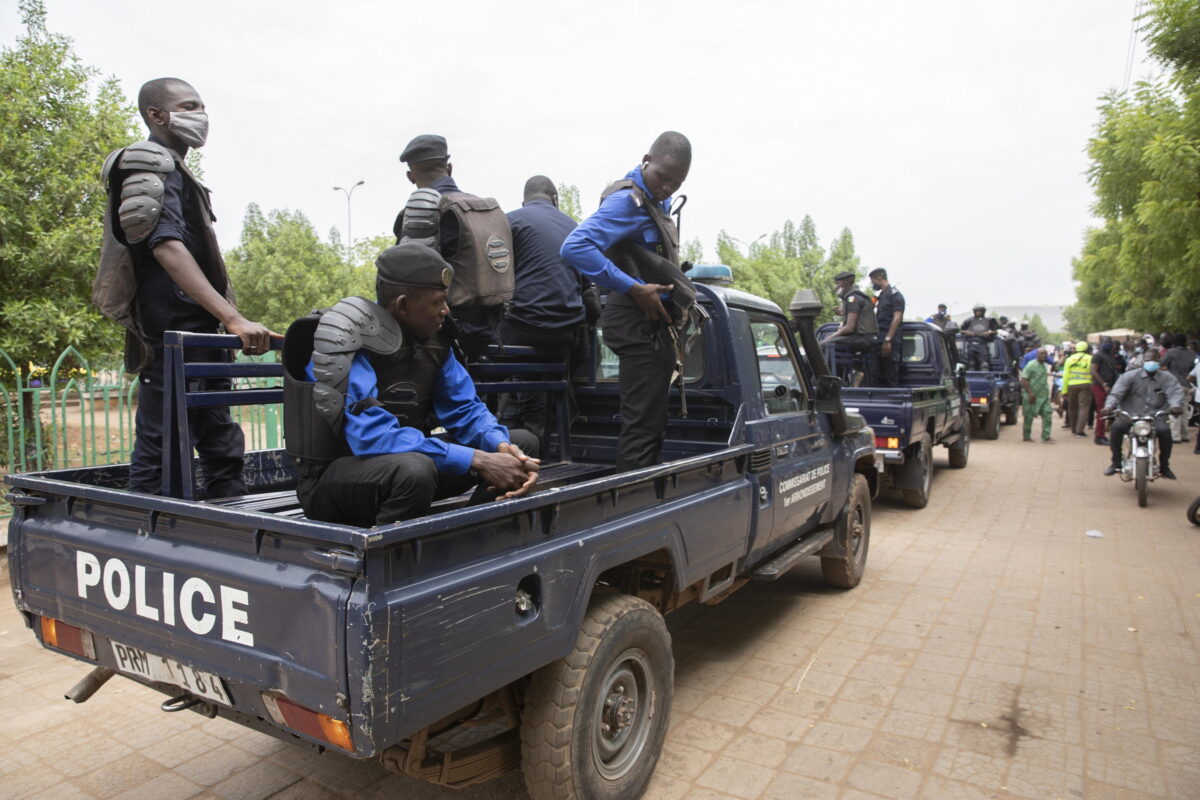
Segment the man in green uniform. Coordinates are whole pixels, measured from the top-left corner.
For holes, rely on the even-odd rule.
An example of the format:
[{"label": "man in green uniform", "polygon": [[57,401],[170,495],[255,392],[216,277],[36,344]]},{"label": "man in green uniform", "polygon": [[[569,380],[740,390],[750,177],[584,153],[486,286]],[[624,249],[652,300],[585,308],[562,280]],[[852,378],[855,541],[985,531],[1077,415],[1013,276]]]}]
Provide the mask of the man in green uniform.
[{"label": "man in green uniform", "polygon": [[1023,404],[1023,441],[1032,441],[1031,433],[1034,417],[1042,416],[1042,442],[1051,443],[1052,413],[1049,398],[1050,391],[1048,379],[1049,373],[1046,365],[1047,353],[1044,348],[1039,348],[1034,359],[1023,368],[1021,375],[1021,383],[1024,391]]}]

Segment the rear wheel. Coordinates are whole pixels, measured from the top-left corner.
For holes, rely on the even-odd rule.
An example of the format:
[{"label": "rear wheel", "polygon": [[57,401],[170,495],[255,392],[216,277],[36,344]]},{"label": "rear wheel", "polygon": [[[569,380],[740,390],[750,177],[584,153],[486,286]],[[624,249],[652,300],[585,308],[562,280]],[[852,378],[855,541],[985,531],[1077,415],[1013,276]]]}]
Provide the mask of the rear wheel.
[{"label": "rear wheel", "polygon": [[1135,474],[1134,479],[1138,497],[1138,505],[1141,507],[1147,507],[1148,479],[1148,457],[1144,456],[1137,456],[1135,464]]},{"label": "rear wheel", "polygon": [[571,654],[536,671],[526,692],[521,727],[522,767],[528,792],[533,800],[624,800],[641,796],[657,764],[667,728],[673,692],[673,660],[670,638],[661,614],[645,600],[614,593],[593,598]]},{"label": "rear wheel", "polygon": [[953,468],[963,468],[967,466],[969,453],[970,439],[970,426],[969,421],[963,427],[959,440],[949,446],[948,450],[949,460],[949,465]]},{"label": "rear wheel", "polygon": [[982,437],[989,440],[997,440],[1000,432],[1000,411],[997,405],[992,405],[982,420]]},{"label": "rear wheel", "polygon": [[1005,409],[1004,416],[1004,425],[1015,425],[1018,421],[1017,406],[1015,402]]},{"label": "rear wheel", "polygon": [[1200,526],[1200,497],[1197,497],[1190,505],[1187,511],[1187,519],[1194,525]]},{"label": "rear wheel", "polygon": [[916,456],[918,460],[920,472],[919,487],[902,490],[902,498],[904,503],[911,508],[924,508],[928,503],[930,495],[932,470],[932,453],[928,439],[923,439],[918,443]]},{"label": "rear wheel", "polygon": [[871,505],[870,490],[865,477],[857,472],[853,479],[847,511],[838,520],[834,540],[844,547],[846,555],[835,557],[821,557],[822,574],[826,583],[833,587],[849,589],[858,585],[864,573],[869,545],[871,517]]}]

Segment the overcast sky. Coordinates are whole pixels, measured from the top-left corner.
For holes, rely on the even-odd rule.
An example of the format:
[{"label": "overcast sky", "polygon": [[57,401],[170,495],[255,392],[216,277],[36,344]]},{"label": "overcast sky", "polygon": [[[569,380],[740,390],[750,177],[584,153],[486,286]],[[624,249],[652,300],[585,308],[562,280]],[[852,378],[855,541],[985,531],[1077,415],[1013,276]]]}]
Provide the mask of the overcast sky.
[{"label": "overcast sky", "polygon": [[[353,236],[385,234],[411,188],[396,157],[412,135],[445,134],[460,187],[517,208],[525,179],[538,172],[581,188],[586,213],[594,209],[603,185],[634,167],[659,131],[676,128],[689,136],[695,149],[682,235],[700,238],[711,261],[720,228],[746,242],[811,214],[824,245],[849,226],[865,267],[885,266],[908,299],[910,316],[945,301],[958,311],[973,304],[1071,303],[1070,265],[1090,219],[1085,149],[1101,94],[1123,86],[1135,0],[922,0],[607,2],[357,2],[211,0],[203,3],[47,0],[50,29],[72,37],[80,59],[117,78],[131,100],[144,80],[169,74],[191,81],[208,104],[212,126],[203,161],[226,249],[237,244],[246,204],[303,210],[321,234],[346,225],[346,199],[331,187],[366,180],[353,197]],[[7,47],[20,31],[16,0],[3,0],[0,31]],[[1152,72],[1139,41],[1133,78]]]}]

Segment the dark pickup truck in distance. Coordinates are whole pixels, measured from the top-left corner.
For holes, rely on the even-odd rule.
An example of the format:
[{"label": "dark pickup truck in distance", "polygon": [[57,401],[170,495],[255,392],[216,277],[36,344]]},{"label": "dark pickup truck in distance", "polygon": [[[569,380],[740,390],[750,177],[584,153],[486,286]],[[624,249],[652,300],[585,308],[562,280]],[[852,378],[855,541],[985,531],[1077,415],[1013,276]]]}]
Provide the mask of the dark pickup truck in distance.
[{"label": "dark pickup truck in distance", "polygon": [[[988,342],[989,370],[970,370],[965,373],[969,392],[973,425],[984,439],[994,440],[998,438],[1002,424],[1016,424],[1021,400],[1021,387],[1016,373],[1011,340],[998,338]],[[960,335],[957,343],[961,348],[965,345]]]},{"label": "dark pickup truck in distance", "polygon": [[[930,498],[934,445],[948,447],[950,467],[961,468],[967,466],[970,441],[969,405],[959,367],[953,327],[948,333],[930,323],[907,321],[901,324],[902,349],[898,387],[844,386],[841,395],[847,409],[864,417],[874,431],[876,448],[882,454],[885,465],[885,486],[900,490],[904,504],[914,508],[923,508]],[[832,371],[846,373],[850,354],[848,349],[835,341],[822,344]],[[818,329],[818,338],[825,338],[838,328],[836,323],[827,323]]]},{"label": "dark pickup truck in distance", "polygon": [[[860,416],[846,413],[816,344],[811,322],[821,307],[813,292],[798,291],[791,323],[774,303],[738,291],[700,285],[697,294],[711,318],[691,351],[684,373],[687,414],[675,387],[661,464],[615,475],[619,400],[612,359],[596,346],[588,375],[574,383],[578,409],[565,453],[561,431],[548,439],[541,492],[485,505],[450,503],[421,518],[368,529],[307,520],[295,500],[295,473],[282,450],[247,453],[248,496],[201,502],[129,492],[126,465],[9,475],[11,580],[16,605],[41,644],[94,667],[71,697],[80,703],[115,672],[167,694],[163,708],[223,717],[285,740],[358,758],[378,757],[389,770],[450,786],[464,786],[521,767],[532,798],[626,798],[640,796],[657,763],[671,708],[674,661],[663,615],[688,602],[717,603],[749,580],[775,580],[804,556],[819,556],[825,582],[845,589],[859,584],[865,566],[879,469],[871,433]],[[759,372],[758,348],[775,351],[769,375]]]}]

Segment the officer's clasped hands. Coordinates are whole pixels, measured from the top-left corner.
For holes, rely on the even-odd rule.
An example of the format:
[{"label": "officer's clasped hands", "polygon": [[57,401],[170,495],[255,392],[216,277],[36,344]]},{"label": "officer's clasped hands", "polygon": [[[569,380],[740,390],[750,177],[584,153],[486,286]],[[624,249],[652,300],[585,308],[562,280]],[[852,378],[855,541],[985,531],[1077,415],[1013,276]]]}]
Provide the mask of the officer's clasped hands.
[{"label": "officer's clasped hands", "polygon": [[502,443],[496,453],[475,450],[470,469],[478,473],[483,484],[498,495],[496,499],[507,499],[524,495],[537,483],[540,460],[528,456],[516,445],[509,443]]}]

